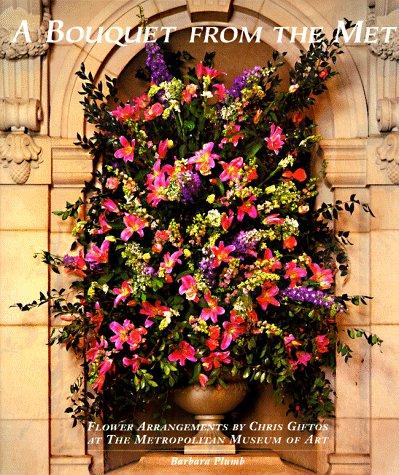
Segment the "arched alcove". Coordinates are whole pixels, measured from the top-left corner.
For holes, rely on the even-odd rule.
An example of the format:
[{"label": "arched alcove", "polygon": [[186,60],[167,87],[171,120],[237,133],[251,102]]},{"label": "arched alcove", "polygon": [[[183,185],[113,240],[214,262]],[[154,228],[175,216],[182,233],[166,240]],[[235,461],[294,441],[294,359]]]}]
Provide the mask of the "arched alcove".
[{"label": "arched alcove", "polygon": [[[142,3],[150,26],[176,26],[177,32],[172,35],[171,47],[183,42],[187,29],[194,25],[208,26],[212,25],[240,27],[244,24],[252,34],[258,26],[262,27],[261,43],[237,47],[232,45],[196,45],[192,54],[199,60],[205,50],[218,49],[216,65],[232,76],[242,68],[264,63],[273,48],[287,52],[287,63],[292,66],[298,57],[301,44],[285,42],[278,45],[273,27],[287,25],[302,27],[327,23],[306,0],[299,0],[294,4],[281,0],[273,2],[232,1],[232,15],[228,21],[220,21],[220,17],[213,16],[212,2],[204,2],[204,12],[209,8],[204,20],[199,23],[193,22],[185,1],[148,0]],[[50,135],[57,137],[74,138],[77,132],[90,132],[90,125],[85,123],[79,101],[80,80],[74,75],[82,61],[99,81],[106,74],[118,78],[125,95],[131,94],[136,87],[132,77],[135,67],[143,61],[143,44],[133,44],[122,46],[101,43],[101,45],[83,43],[68,49],[68,53],[58,59],[58,73],[52,74],[50,99],[51,107]],[[350,139],[367,136],[367,105],[361,79],[351,55],[348,51],[340,60],[337,67],[339,74],[330,84],[330,90],[319,103],[314,113],[321,134],[327,139],[346,138]],[[114,3],[109,3],[90,23],[95,31],[100,27],[108,28],[113,26],[138,27],[137,8],[138,0]],[[260,420],[268,421],[267,417],[284,420],[284,410],[275,406],[266,392],[256,400],[255,407],[243,407],[242,416],[247,423],[253,416]],[[314,468],[320,455],[326,463],[327,452],[314,450],[306,453],[300,450],[295,452],[287,450],[284,454],[285,458],[309,468]],[[138,457],[128,453],[111,462],[110,466],[126,463]],[[182,414],[176,411],[173,417],[181,418]],[[181,44],[177,49],[190,49]],[[332,29],[325,28],[326,32],[331,34]],[[241,54],[235,57],[238,48]]]}]

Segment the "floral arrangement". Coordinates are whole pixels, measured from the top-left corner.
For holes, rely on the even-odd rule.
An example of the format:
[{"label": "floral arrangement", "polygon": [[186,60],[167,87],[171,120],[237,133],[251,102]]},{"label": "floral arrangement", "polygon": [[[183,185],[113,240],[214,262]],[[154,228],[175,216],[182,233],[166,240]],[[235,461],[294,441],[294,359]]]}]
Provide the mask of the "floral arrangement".
[{"label": "floral arrangement", "polygon": [[[83,376],[71,386],[71,405],[67,410],[77,422],[106,413],[110,417],[127,417],[128,409],[139,403],[161,398],[166,408],[168,395],[173,388],[196,383],[202,386],[227,384],[232,378],[243,378],[250,382],[271,385],[280,400],[286,399],[293,415],[308,421],[333,414],[332,389],[324,368],[335,368],[336,349],[347,360],[352,350],[338,338],[337,319],[344,318],[349,304],[366,304],[366,296],[334,295],[335,274],[347,275],[348,267],[345,246],[349,244],[349,232],[335,232],[333,224],[341,212],[352,213],[357,205],[370,212],[370,208],[352,195],[347,203],[323,204],[315,210],[318,178],[310,174],[314,147],[319,140],[314,123],[307,112],[326,87],[326,81],[335,74],[333,67],[341,50],[338,42],[328,41],[321,32],[316,43],[303,53],[289,74],[290,86],[284,89],[279,74],[285,56],[275,53],[265,67],[255,66],[235,78],[230,89],[224,85],[224,73],[214,68],[211,55],[183,74],[170,72],[158,43],[147,44],[147,67],[152,80],[145,93],[125,103],[118,100],[115,81],[107,76],[105,85],[95,82],[82,65],[78,75],[83,81],[82,102],[87,120],[98,128],[91,138],[78,136],[78,143],[103,164],[84,188],[84,197],[58,213],[63,219],[76,218],[72,248],[65,257],[42,253],[43,260],[55,271],[77,276],[70,290],[54,290],[28,305],[18,304],[23,311],[50,301],[52,313],[66,323],[51,339],[84,356]],[[350,338],[365,337],[369,344],[381,344],[381,339],[358,328],[349,331]],[[85,217],[79,211],[88,204]],[[87,379],[92,389],[84,387]]]}]

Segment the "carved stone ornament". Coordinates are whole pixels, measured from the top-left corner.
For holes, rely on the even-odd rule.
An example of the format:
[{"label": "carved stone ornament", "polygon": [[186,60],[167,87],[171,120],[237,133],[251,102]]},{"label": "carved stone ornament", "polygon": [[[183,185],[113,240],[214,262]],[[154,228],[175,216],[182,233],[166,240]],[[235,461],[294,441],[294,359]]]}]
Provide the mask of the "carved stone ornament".
[{"label": "carved stone ornament", "polygon": [[42,19],[39,27],[31,30],[29,27],[30,38],[33,41],[26,43],[24,35],[19,35],[16,43],[12,43],[13,37],[20,26],[22,20],[27,20],[28,25],[37,24],[39,20],[38,16],[27,11],[19,7],[15,9],[10,7],[4,10],[0,15],[0,58],[5,58],[11,60],[44,55],[50,47],[46,41],[47,33],[49,26],[49,21],[51,17],[50,12],[50,0],[42,0],[43,10]]},{"label": "carved stone ornament", "polygon": [[3,163],[3,168],[9,168],[10,175],[14,182],[18,184],[23,184],[29,179],[31,168],[38,168],[41,161],[39,160],[42,149],[36,144],[31,136],[21,131],[8,133],[3,140],[0,136],[0,159]]},{"label": "carved stone ornament", "polygon": [[377,148],[377,163],[381,170],[386,170],[387,175],[390,180],[393,184],[399,184],[399,132],[393,132],[386,136],[382,145]]},{"label": "carved stone ornament", "polygon": [[[393,61],[399,61],[399,31],[393,31],[390,35],[390,41],[386,43],[386,32],[383,30],[377,33],[376,38],[377,41],[369,45],[371,52],[385,60],[387,59]],[[367,20],[367,26],[390,27],[399,25],[399,9],[395,10],[384,16],[375,16],[375,6],[374,2],[369,2],[369,14]]]},{"label": "carved stone ornament", "polygon": [[376,117],[378,125],[380,132],[390,132],[394,127],[399,127],[399,98],[385,98],[378,100],[377,105]]}]

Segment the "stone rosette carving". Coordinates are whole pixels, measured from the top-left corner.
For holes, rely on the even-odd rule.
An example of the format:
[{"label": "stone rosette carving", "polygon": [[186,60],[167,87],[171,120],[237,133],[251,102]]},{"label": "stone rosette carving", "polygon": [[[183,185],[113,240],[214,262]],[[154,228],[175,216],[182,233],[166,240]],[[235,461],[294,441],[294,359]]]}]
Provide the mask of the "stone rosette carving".
[{"label": "stone rosette carving", "polygon": [[392,132],[386,136],[382,145],[377,148],[377,164],[381,170],[386,170],[387,175],[390,181],[394,184],[399,184],[399,132]]},{"label": "stone rosette carving", "polygon": [[0,136],[0,159],[2,162],[4,168],[9,168],[10,175],[14,182],[18,184],[24,184],[28,179],[32,168],[38,168],[41,162],[40,157],[42,150],[34,141],[32,137],[22,131],[15,132],[11,132],[2,139]]},{"label": "stone rosette carving", "polygon": [[12,39],[22,20],[27,20],[30,25],[38,22],[37,15],[32,14],[19,7],[15,9],[11,7],[3,11],[0,15],[0,58],[12,60],[20,59],[26,57],[32,57],[46,54],[49,46],[46,41],[47,33],[49,26],[49,20],[51,19],[50,10],[50,0],[42,0],[43,10],[40,26],[36,29],[29,29],[30,36],[32,41],[27,43],[23,35],[19,35],[16,43],[12,43]]}]

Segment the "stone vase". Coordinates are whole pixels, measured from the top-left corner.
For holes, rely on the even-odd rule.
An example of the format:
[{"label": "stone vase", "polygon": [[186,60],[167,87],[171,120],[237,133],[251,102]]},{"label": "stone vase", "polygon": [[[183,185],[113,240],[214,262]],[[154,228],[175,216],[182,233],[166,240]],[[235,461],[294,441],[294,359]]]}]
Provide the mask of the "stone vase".
[{"label": "stone vase", "polygon": [[223,419],[225,414],[231,411],[243,400],[247,393],[248,387],[246,383],[242,382],[230,382],[226,388],[220,386],[203,388],[198,385],[191,385],[187,387],[175,390],[173,394],[173,399],[176,404],[183,409],[188,412],[195,415],[195,419],[201,427],[193,438],[193,442],[184,446],[184,454],[236,454],[236,448],[232,440],[221,431],[219,427]]}]

